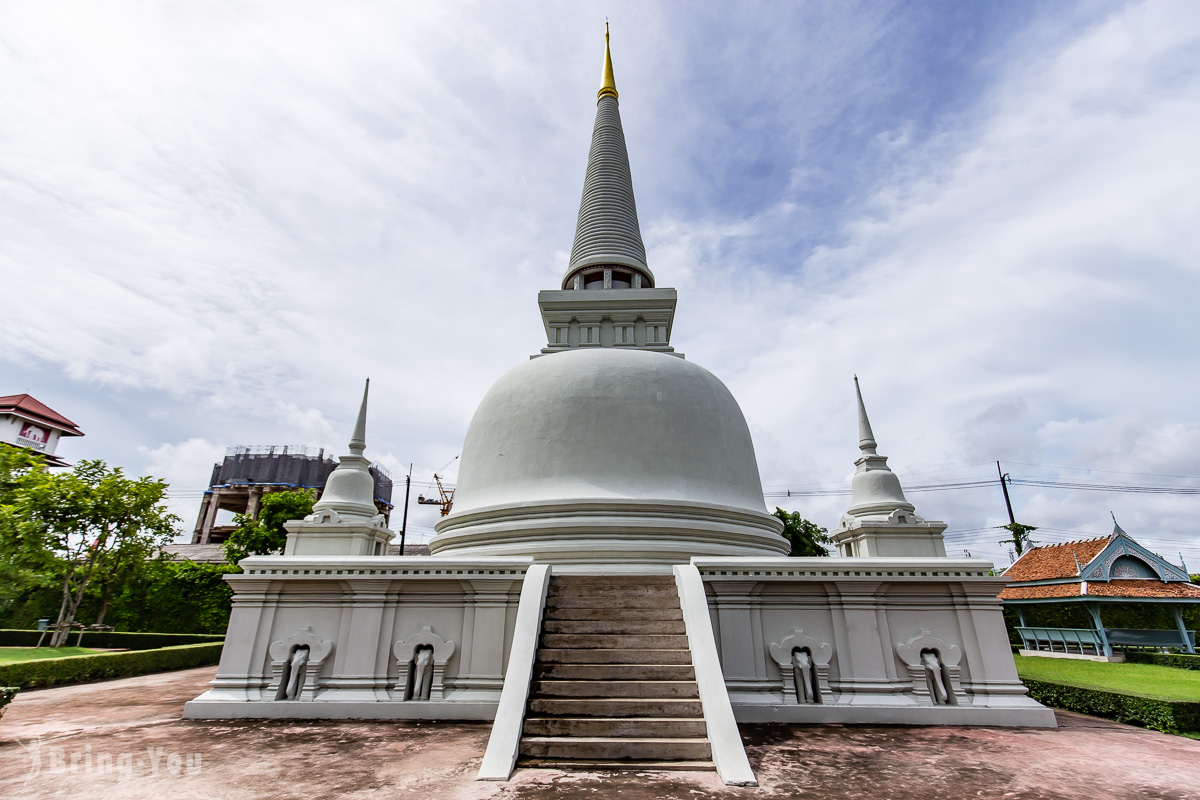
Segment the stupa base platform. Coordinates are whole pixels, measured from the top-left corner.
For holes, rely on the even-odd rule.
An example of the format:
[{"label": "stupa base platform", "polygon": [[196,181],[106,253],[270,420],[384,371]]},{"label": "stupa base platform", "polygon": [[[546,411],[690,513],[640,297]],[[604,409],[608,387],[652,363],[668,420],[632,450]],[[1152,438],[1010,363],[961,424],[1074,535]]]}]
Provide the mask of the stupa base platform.
[{"label": "stupa base platform", "polygon": [[185,704],[183,719],[316,719],[407,720],[494,721],[498,702],[462,701],[425,702],[419,701],[370,701],[342,700],[332,697],[319,697],[310,702],[285,702],[264,700],[234,701],[209,698],[206,693]]},{"label": "stupa base platform", "polygon": [[[697,590],[680,596],[684,617],[711,619],[711,630],[690,629],[687,654],[697,664],[698,649],[714,648],[719,659],[718,681],[708,690],[724,693],[737,723],[765,723],[1054,726],[1052,712],[1028,698],[1017,675],[996,594],[1005,583],[983,559],[700,558],[673,568],[695,576]],[[233,614],[219,672],[210,690],[186,705],[187,719],[394,719],[495,720],[515,642],[536,643],[561,633],[543,630],[544,599],[535,592],[527,602],[539,606],[519,616],[523,584],[534,562],[524,558],[326,557],[272,557],[248,558],[243,574],[229,577],[235,591]],[[536,565],[537,574],[586,575],[590,586],[607,574],[625,584],[641,575],[660,582],[666,567],[625,564]],[[307,654],[295,677],[289,672],[300,649]]]}]

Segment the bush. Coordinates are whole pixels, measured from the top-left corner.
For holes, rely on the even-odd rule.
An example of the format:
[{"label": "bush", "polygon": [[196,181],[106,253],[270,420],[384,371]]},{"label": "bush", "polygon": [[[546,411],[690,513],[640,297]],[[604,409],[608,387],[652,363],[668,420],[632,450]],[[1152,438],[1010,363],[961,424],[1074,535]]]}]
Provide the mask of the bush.
[{"label": "bush", "polygon": [[146,650],[104,653],[20,662],[0,666],[0,685],[28,688],[128,677],[165,671],[218,664],[223,643],[205,643]]},{"label": "bush", "polygon": [[1133,663],[1144,663],[1170,667],[1194,670],[1200,670],[1200,655],[1196,655],[1176,653],[1164,653],[1129,651],[1124,652],[1126,662]]},{"label": "bush", "polygon": [[8,687],[0,686],[0,717],[2,717],[4,712],[5,706],[13,700],[20,687]]},{"label": "bush", "polygon": [[[224,635],[157,633],[146,633],[107,631],[85,631],[82,646],[103,649],[147,650],[181,645],[223,642]],[[42,636],[41,632],[34,630],[22,630],[0,629],[0,647],[35,647]],[[72,647],[78,636],[78,631],[72,631],[70,642]],[[43,646],[48,642],[49,634],[42,640]]]},{"label": "bush", "polygon": [[1031,698],[1048,706],[1141,726],[1169,733],[1200,731],[1200,702],[1188,701],[1175,701],[1036,680],[1024,679]]},{"label": "bush", "polygon": [[124,588],[120,595],[114,598],[106,622],[122,630],[165,633],[224,634],[229,620],[233,589],[223,580],[226,574],[240,572],[233,565],[186,561],[150,562],[142,579]]}]

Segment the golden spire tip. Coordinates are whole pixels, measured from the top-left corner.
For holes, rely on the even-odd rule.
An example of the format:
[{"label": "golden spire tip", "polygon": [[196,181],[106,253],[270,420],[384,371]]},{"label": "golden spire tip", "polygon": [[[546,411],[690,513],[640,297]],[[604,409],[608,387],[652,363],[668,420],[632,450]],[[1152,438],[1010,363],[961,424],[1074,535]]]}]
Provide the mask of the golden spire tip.
[{"label": "golden spire tip", "polygon": [[613,97],[614,99],[618,97],[613,72],[609,42],[609,24],[606,18],[606,31],[605,35],[606,43],[605,61],[603,74],[602,85],[597,96],[598,98],[608,95]]}]

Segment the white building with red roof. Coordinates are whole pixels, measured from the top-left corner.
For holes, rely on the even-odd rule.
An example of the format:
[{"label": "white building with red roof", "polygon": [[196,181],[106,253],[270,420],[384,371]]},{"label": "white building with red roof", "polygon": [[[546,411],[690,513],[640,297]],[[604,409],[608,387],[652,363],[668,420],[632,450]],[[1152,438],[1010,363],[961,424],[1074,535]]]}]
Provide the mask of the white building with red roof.
[{"label": "white building with red roof", "polygon": [[85,435],[76,424],[27,393],[0,397],[0,442],[34,451],[43,455],[48,466],[69,466],[66,462],[54,454],[61,437]]}]

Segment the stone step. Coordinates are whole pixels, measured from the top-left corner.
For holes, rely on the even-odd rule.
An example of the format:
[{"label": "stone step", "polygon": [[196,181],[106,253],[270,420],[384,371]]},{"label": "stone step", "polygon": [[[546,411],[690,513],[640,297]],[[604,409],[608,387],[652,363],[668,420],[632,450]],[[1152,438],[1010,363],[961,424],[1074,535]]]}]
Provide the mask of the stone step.
[{"label": "stone step", "polygon": [[651,585],[665,585],[676,586],[674,575],[666,574],[662,575],[555,575],[550,578],[550,586],[578,585],[599,586],[626,585],[636,586]]},{"label": "stone step", "polygon": [[660,761],[648,760],[610,761],[579,759],[565,760],[559,759],[527,758],[521,757],[518,762],[519,766],[531,769],[551,769],[577,771],[654,771],[658,772],[669,771],[715,771],[715,765],[711,760],[699,761]]},{"label": "stone step", "polygon": [[548,589],[547,597],[582,597],[593,598],[611,596],[644,598],[648,599],[674,601],[678,597],[676,587],[672,585],[650,586],[637,585],[619,586],[593,586],[567,585],[558,587],[552,586]]},{"label": "stone step", "polygon": [[699,699],[638,699],[620,698],[616,699],[530,698],[528,713],[534,716],[584,717],[703,717],[703,712]]},{"label": "stone step", "polygon": [[666,621],[673,620],[682,621],[682,612],[677,603],[670,608],[630,608],[624,609],[602,608],[589,608],[570,606],[546,608],[544,614],[544,620],[564,621],[571,620],[593,620],[604,621],[616,619],[635,621]]},{"label": "stone step", "polygon": [[701,718],[609,718],[587,717],[531,717],[525,719],[523,731],[526,736],[541,736],[624,737],[645,738],[650,737],[703,738],[707,736],[706,722]]},{"label": "stone step", "polygon": [[536,679],[580,680],[600,680],[695,681],[694,671],[692,665],[634,664],[561,664],[550,663],[536,665],[534,675]]},{"label": "stone step", "polygon": [[[580,595],[554,596],[547,596],[545,604],[546,608],[585,608],[608,609],[664,609],[669,606],[659,598],[644,596],[625,596],[617,594],[605,594],[601,596]],[[678,607],[678,598],[671,598],[671,608]]]},{"label": "stone step", "polygon": [[539,680],[533,682],[532,696],[539,698],[566,697],[591,698],[698,698],[698,691],[695,681],[578,680]]},{"label": "stone step", "polygon": [[606,620],[545,620],[543,626],[543,633],[584,634],[647,634],[686,635],[686,630],[682,620],[630,620],[617,618]]},{"label": "stone step", "polygon": [[623,635],[607,634],[564,634],[542,633],[540,646],[547,649],[652,649],[657,650],[674,649],[685,650],[689,647],[686,635],[668,635],[646,634]]},{"label": "stone step", "polygon": [[520,745],[520,754],[529,758],[631,760],[697,760],[711,758],[711,751],[708,739],[680,738],[641,738],[579,737],[524,737]]},{"label": "stone step", "polygon": [[638,664],[661,665],[691,665],[691,652],[684,649],[626,649],[540,648],[537,652],[537,661],[542,664],[562,663],[567,664]]}]

